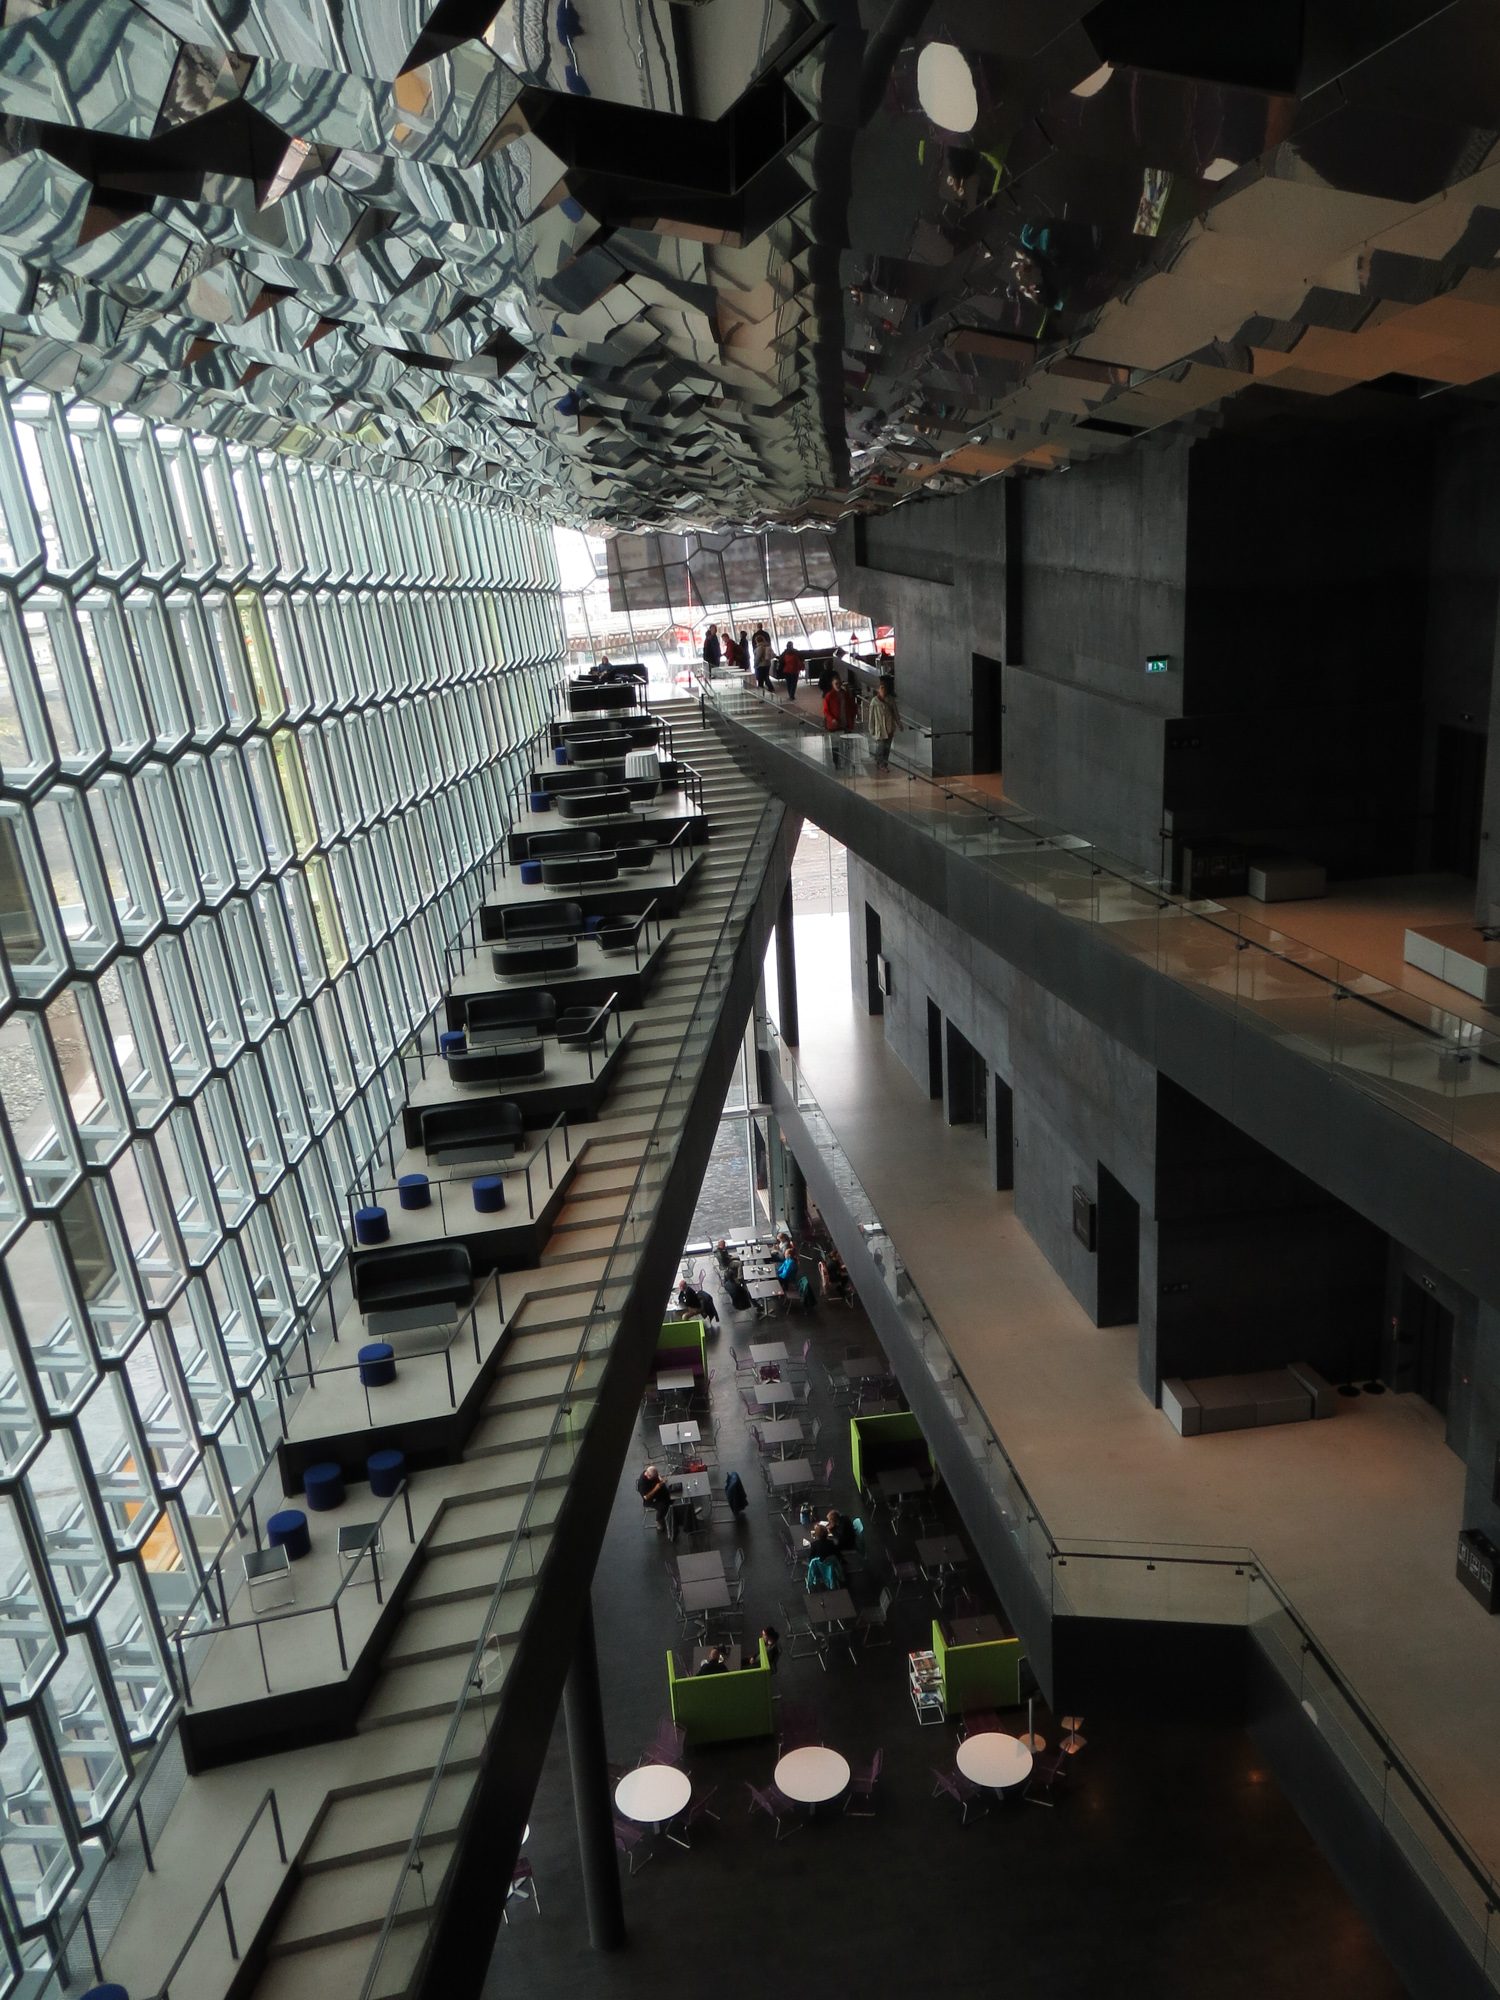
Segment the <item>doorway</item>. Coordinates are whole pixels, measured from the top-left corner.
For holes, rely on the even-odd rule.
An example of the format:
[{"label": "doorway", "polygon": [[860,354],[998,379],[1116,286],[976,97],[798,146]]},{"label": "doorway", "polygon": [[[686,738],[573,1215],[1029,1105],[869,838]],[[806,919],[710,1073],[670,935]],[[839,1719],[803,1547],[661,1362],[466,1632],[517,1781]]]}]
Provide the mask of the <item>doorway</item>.
[{"label": "doorway", "polygon": [[1396,1386],[1412,1389],[1442,1414],[1448,1414],[1454,1333],[1454,1314],[1429,1291],[1410,1277],[1403,1277],[1400,1316],[1400,1334],[1404,1356],[1408,1358],[1400,1373],[1406,1378]]},{"label": "doorway", "polygon": [[1097,1185],[1096,1247],[1097,1253],[1097,1294],[1096,1323],[1102,1327],[1135,1323],[1139,1314],[1139,1204],[1107,1169],[1099,1162]]},{"label": "doorway", "polygon": [[1481,733],[1444,724],[1437,731],[1434,782],[1433,865],[1438,869],[1472,878],[1476,875],[1483,817],[1483,796],[1487,738]]},{"label": "doorway", "polygon": [[998,1191],[1011,1191],[1014,1187],[1014,1116],[1012,1087],[996,1074],[993,1081],[993,1150],[995,1170],[995,1186]]},{"label": "doorway", "polygon": [[867,1010],[873,1016],[884,1015],[884,995],[882,977],[882,934],[880,913],[867,902],[864,906],[865,916],[865,945],[867,988]]},{"label": "doorway", "polygon": [[946,1025],[946,1121],[947,1125],[977,1124],[983,1129],[987,1124],[988,1071],[982,1057],[950,1020]]},{"label": "doorway", "polygon": [[1002,749],[1003,717],[1001,663],[979,653],[972,654],[971,711],[972,749],[971,768],[974,773],[1003,771]]},{"label": "doorway", "polygon": [[941,1011],[929,997],[927,1004],[928,1087],[929,1099],[940,1100],[944,1094],[943,1071],[943,1027]]}]

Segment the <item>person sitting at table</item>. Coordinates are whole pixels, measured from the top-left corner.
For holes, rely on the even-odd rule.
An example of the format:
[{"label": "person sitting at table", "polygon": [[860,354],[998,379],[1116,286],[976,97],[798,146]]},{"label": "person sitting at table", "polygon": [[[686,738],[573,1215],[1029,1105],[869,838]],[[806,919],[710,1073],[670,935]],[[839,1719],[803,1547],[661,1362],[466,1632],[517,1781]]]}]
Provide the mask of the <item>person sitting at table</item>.
[{"label": "person sitting at table", "polygon": [[796,1280],[798,1273],[796,1256],[789,1250],[776,1264],[776,1278],[783,1287]]},{"label": "person sitting at table", "polygon": [[[773,1626],[768,1625],[760,1630],[759,1638],[765,1644],[768,1663],[771,1673],[776,1672],[779,1661],[779,1631]],[[758,1664],[758,1660],[746,1660],[746,1666]]]},{"label": "person sitting at table", "polygon": [[836,1250],[830,1249],[822,1261],[820,1268],[820,1273],[825,1296],[841,1303],[847,1301],[850,1291],[850,1282],[846,1267]]},{"label": "person sitting at table", "polygon": [[644,1505],[652,1507],[656,1512],[658,1532],[665,1532],[666,1520],[673,1504],[672,1496],[656,1465],[648,1463],[636,1483]]},{"label": "person sitting at table", "polygon": [[[824,1522],[820,1521],[813,1526],[808,1543],[808,1577],[813,1577],[813,1563],[825,1563],[834,1581],[829,1587],[843,1587],[845,1577],[836,1542]],[[814,1587],[809,1580],[809,1588]]]},{"label": "person sitting at table", "polygon": [[679,1284],[676,1297],[679,1305],[697,1314],[707,1322],[717,1323],[719,1317],[715,1301],[707,1291],[694,1286],[689,1280],[683,1279]]},{"label": "person sitting at table", "polygon": [[696,1670],[696,1677],[712,1674],[727,1673],[729,1669],[722,1646],[715,1645],[709,1648],[702,1662]]},{"label": "person sitting at table", "polygon": [[742,1280],[743,1272],[742,1260],[736,1251],[730,1249],[725,1239],[719,1239],[714,1248],[714,1260],[727,1285],[732,1285]]},{"label": "person sitting at table", "polygon": [[856,1548],[856,1535],[853,1521],[841,1515],[837,1509],[830,1509],[826,1517],[826,1532],[836,1551],[841,1552]]}]

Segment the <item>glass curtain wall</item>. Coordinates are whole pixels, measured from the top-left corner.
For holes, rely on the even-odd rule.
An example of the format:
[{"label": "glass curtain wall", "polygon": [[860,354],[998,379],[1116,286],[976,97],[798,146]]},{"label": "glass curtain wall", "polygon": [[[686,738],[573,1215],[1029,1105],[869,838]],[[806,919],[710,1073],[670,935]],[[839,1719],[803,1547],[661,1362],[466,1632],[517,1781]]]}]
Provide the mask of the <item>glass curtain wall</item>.
[{"label": "glass curtain wall", "polygon": [[106,1853],[142,1757],[176,1714],[170,1627],[277,1438],[269,1363],[322,1300],[345,1255],[343,1198],[403,1101],[399,1049],[437,1002],[443,948],[469,913],[529,736],[550,710],[564,650],[551,534],[486,503],[272,454],[14,385],[0,390],[0,1713],[0,1994],[48,1950],[47,1931]]},{"label": "glass curtain wall", "polygon": [[765,626],[778,653],[790,639],[801,649],[841,646],[871,658],[894,645],[894,633],[841,606],[830,534],[825,530],[746,530],[685,535],[621,533],[606,537],[563,527],[555,530],[570,666],[581,670],[604,658],[644,663],[653,684],[687,683],[690,664],[698,662],[709,623],[735,635]]}]

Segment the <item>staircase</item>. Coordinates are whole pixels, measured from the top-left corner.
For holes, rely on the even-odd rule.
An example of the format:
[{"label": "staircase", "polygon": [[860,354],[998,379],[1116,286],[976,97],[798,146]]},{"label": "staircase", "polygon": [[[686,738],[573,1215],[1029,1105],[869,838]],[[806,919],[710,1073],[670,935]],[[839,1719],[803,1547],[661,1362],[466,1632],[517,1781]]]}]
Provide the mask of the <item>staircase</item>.
[{"label": "staircase", "polygon": [[[522,1550],[515,1547],[525,1501],[565,1396],[575,1437],[586,1425],[596,1392],[577,1384],[573,1362],[633,1188],[644,1139],[658,1116],[745,854],[768,801],[700,720],[696,701],[657,705],[673,728],[676,751],[701,772],[710,831],[707,854],[599,1121],[582,1129],[581,1163],[535,1271],[507,1278],[507,1297],[524,1299],[461,1465],[422,1479],[447,1481],[448,1504],[431,1537],[350,1747],[347,1784],[326,1790],[300,1848],[301,1878],[272,1936],[256,2000],[360,2000],[386,1914],[400,1890],[405,1898],[371,1992],[381,2000],[407,1995],[448,1865],[487,1728],[509,1675],[524,1668],[515,1641],[534,1593],[545,1588],[550,1531],[566,1489],[566,1464],[537,1488]],[[483,1662],[484,1702],[471,1702],[426,1824],[420,1877],[407,1872],[407,1855],[499,1578],[513,1555],[515,1559]],[[635,1264],[629,1251],[614,1266],[612,1290],[622,1303]],[[662,1134],[670,1145],[681,1125],[673,1110]]]}]

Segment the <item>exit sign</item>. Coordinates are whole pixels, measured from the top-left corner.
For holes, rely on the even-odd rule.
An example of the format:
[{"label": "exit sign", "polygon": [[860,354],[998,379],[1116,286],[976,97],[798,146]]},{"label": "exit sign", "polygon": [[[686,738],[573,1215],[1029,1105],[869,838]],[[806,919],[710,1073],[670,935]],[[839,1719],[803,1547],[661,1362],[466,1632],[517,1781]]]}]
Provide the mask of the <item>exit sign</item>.
[{"label": "exit sign", "polygon": [[1145,663],[1145,670],[1147,674],[1164,674],[1169,672],[1171,663],[1170,656],[1148,656]]}]

